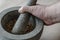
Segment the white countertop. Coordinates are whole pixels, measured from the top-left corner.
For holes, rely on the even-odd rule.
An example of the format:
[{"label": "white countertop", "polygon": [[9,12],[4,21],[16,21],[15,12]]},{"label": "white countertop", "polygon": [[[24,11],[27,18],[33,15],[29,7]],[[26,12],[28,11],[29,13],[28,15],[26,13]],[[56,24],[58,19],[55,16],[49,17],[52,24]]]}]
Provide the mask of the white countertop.
[{"label": "white countertop", "polygon": [[[44,29],[43,33],[41,37],[41,40],[60,40],[60,23],[55,24],[50,26],[45,26]],[[28,1],[29,0],[0,0],[0,12],[5,9],[13,6],[18,6],[22,5],[22,6],[26,4]],[[38,2],[36,3],[47,5],[60,1],[58,0],[38,0]]]}]

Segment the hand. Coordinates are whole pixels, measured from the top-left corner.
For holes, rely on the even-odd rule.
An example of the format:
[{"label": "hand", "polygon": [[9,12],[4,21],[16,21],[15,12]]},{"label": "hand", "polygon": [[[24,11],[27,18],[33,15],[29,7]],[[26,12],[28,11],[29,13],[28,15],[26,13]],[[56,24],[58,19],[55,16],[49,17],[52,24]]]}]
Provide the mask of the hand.
[{"label": "hand", "polygon": [[[40,19],[42,19],[45,23],[45,24],[49,25],[59,22],[60,20],[58,16],[59,14],[60,16],[60,12],[58,15],[55,10],[56,10],[55,5],[48,6],[42,5],[36,5],[34,6],[25,6],[20,8],[19,11],[21,13],[28,12],[37,17]],[[57,15],[56,16],[56,14],[57,14]],[[58,17],[58,18],[57,19],[57,17]]]}]

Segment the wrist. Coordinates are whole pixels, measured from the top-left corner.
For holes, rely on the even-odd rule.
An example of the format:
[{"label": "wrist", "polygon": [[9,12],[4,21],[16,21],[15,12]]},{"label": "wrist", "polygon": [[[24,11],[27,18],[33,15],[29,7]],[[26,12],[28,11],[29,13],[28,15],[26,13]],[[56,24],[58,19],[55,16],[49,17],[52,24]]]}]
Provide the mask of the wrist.
[{"label": "wrist", "polygon": [[45,16],[44,21],[46,24],[53,24],[59,22],[60,22],[60,17],[59,19],[60,15],[60,11],[59,13],[57,9],[55,6],[50,6],[52,7],[46,7],[45,9],[45,13],[44,18]]}]

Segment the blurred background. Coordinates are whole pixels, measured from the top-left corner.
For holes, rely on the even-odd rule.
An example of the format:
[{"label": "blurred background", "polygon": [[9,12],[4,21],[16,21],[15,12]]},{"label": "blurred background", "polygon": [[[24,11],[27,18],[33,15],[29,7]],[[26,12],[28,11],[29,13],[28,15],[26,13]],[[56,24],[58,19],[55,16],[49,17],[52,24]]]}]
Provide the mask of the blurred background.
[{"label": "blurred background", "polygon": [[[43,33],[40,39],[41,40],[60,40],[60,23],[55,24],[50,26],[44,26],[44,27]],[[22,6],[26,5],[29,0],[0,0],[0,12],[5,9],[11,7],[18,6]],[[59,2],[60,0],[38,0],[37,4],[38,2],[38,4],[49,5]]]}]

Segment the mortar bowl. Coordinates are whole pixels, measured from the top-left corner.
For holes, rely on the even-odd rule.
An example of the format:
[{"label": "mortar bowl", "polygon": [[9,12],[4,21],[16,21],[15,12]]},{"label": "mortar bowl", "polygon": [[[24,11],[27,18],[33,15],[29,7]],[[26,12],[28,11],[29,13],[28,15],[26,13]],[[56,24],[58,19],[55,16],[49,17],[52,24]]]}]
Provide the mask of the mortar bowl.
[{"label": "mortar bowl", "polygon": [[[11,33],[11,31],[13,27],[12,28],[10,27],[10,29],[8,29],[6,25],[7,25],[10,20],[13,20],[15,18],[14,22],[15,21],[14,23],[16,22],[17,18],[19,17],[20,13],[18,13],[18,10],[20,8],[20,6],[19,7],[11,7],[11,8],[8,8],[2,11],[2,12],[0,13],[0,35],[6,37],[6,38],[10,38],[10,39],[29,39],[35,37],[37,35],[40,34],[40,38],[42,33],[44,24],[43,23],[42,20],[38,19],[38,18],[31,15],[30,20],[28,23],[31,23],[32,24],[32,30],[28,32],[25,33],[21,33],[21,34],[13,34],[13,33]],[[13,26],[15,25],[13,24]],[[6,24],[7,23],[7,24]],[[12,24],[12,23],[11,23]],[[9,25],[8,25],[9,26]],[[10,31],[9,31],[10,30]]]}]

